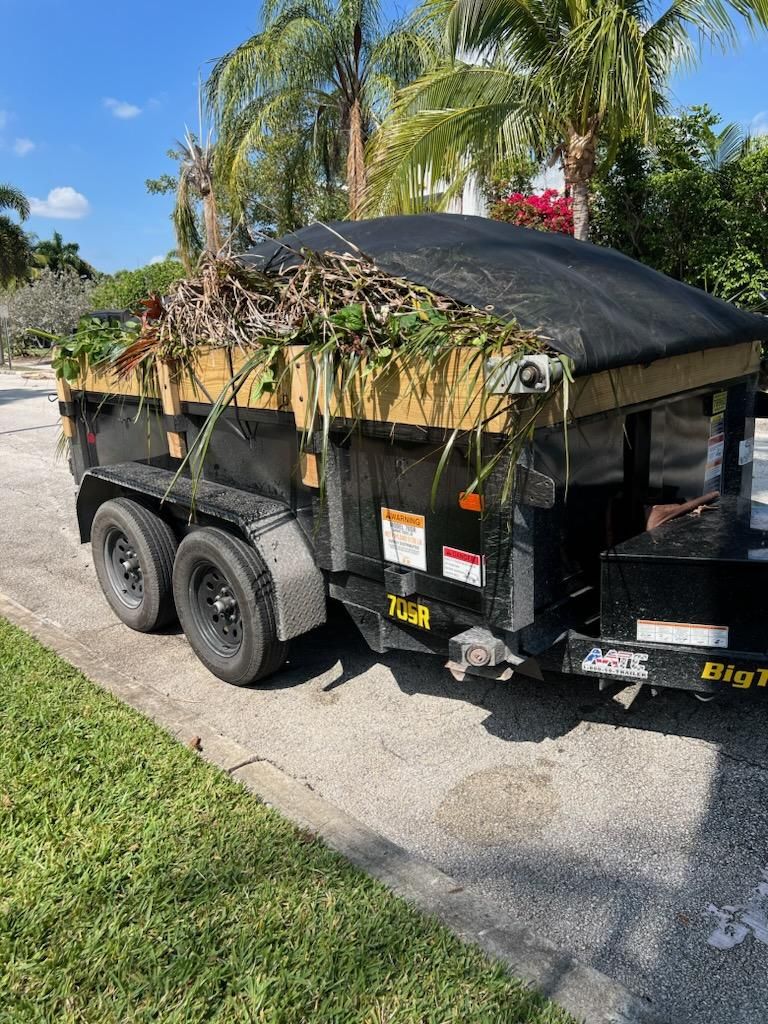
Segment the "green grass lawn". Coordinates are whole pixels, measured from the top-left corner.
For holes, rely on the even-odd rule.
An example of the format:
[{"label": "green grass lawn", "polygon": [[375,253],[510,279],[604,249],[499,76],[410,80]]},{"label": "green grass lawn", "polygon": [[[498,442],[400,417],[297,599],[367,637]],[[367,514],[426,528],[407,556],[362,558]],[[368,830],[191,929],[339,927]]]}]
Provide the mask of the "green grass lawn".
[{"label": "green grass lawn", "polygon": [[513,1022],[565,1024],[570,1018],[511,979],[502,970],[273,812],[233,781],[93,684],[21,631],[0,620],[0,1020],[5,1024],[144,1022],[265,1022],[371,1022]]}]

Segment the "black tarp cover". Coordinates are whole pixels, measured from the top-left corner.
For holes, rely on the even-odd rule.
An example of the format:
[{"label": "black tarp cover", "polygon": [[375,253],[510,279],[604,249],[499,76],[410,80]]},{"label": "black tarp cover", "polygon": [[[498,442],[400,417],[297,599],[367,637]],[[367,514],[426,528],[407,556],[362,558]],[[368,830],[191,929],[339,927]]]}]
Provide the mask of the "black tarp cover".
[{"label": "black tarp cover", "polygon": [[313,225],[281,239],[262,243],[243,256],[244,261],[272,269],[294,259],[301,247],[321,251],[362,251],[383,270],[475,307],[492,307],[502,317],[515,318],[521,327],[539,332],[555,350],[571,357],[579,375],[631,364],[645,364],[664,357],[755,340],[768,340],[768,318],[751,314],[653,270],[612,249],[577,241],[564,235],[521,228],[483,218],[448,214],[425,214]]}]

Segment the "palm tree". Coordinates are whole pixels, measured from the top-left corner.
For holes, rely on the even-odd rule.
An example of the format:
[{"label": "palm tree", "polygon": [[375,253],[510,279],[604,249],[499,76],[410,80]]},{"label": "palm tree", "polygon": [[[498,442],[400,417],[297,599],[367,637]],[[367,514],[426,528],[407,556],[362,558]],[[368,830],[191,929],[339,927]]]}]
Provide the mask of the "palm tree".
[{"label": "palm tree", "polygon": [[[325,171],[344,170],[351,216],[356,217],[366,196],[367,180],[364,153],[368,138],[387,111],[397,89],[425,70],[434,59],[436,37],[407,25],[385,26],[382,22],[379,0],[264,0],[264,29],[216,62],[208,84],[208,97],[217,120],[225,175],[234,185],[248,157],[271,134],[303,118]],[[344,139],[341,147],[328,142],[334,136]]]},{"label": "palm tree", "polygon": [[[0,287],[5,287],[17,280],[27,278],[31,257],[31,252],[28,239],[20,225],[6,215],[0,215]],[[28,201],[21,191],[9,184],[0,184],[0,209],[13,210],[23,222],[29,215],[30,209]]]},{"label": "palm tree", "polygon": [[[215,187],[214,161],[215,147],[210,132],[203,143],[187,129],[183,141],[177,142],[180,165],[176,188],[176,200],[173,216],[178,251],[187,273],[191,273],[197,258],[203,249],[216,254],[222,249],[222,243]],[[200,235],[195,214],[194,203],[199,198],[202,202],[204,239]]]},{"label": "palm tree", "polygon": [[411,209],[424,204],[420,181],[457,180],[471,167],[487,173],[499,159],[530,156],[562,162],[566,185],[573,198],[575,236],[587,240],[589,229],[588,194],[600,153],[611,160],[620,141],[632,134],[651,141],[659,112],[664,109],[668,77],[675,66],[695,64],[699,51],[691,36],[724,48],[735,45],[739,17],[751,27],[768,24],[768,0],[674,0],[653,19],[648,0],[493,0],[433,0],[429,10],[442,21],[446,47],[453,57],[402,92],[393,113],[371,149],[372,204],[384,209]]},{"label": "palm tree", "polygon": [[729,164],[737,160],[748,150],[750,143],[750,137],[743,127],[737,123],[729,123],[719,132],[715,132],[711,127],[707,127],[702,142],[702,160],[705,167],[711,171],[719,171]]},{"label": "palm tree", "polygon": [[94,274],[94,268],[79,256],[79,244],[74,242],[64,243],[62,235],[58,232],[54,232],[52,239],[35,242],[33,249],[34,255],[37,263],[56,273],[71,271],[82,277],[92,278]]}]

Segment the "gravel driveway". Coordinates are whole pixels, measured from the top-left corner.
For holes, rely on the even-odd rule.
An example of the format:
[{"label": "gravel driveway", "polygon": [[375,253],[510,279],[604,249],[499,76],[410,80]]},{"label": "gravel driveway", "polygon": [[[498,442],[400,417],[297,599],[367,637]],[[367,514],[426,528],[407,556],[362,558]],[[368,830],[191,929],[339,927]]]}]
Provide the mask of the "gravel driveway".
[{"label": "gravel driveway", "polygon": [[[52,384],[0,374],[0,591],[60,625],[118,669],[182,701],[202,706],[212,727],[244,744],[399,844],[429,859],[468,886],[475,886],[561,946],[645,996],[673,1024],[764,1024],[768,1017],[768,921],[768,897],[757,891],[768,865],[768,704],[705,705],[674,691],[627,711],[621,699],[599,699],[593,683],[584,681],[454,682],[437,660],[400,653],[380,657],[368,651],[340,610],[326,627],[295,643],[289,667],[270,685],[243,691],[225,686],[201,668],[178,631],[149,637],[133,633],[114,618],[95,583],[89,549],[78,544],[73,485],[65,464],[54,462],[58,409],[48,398]],[[768,502],[768,439],[757,445],[759,481]]]}]

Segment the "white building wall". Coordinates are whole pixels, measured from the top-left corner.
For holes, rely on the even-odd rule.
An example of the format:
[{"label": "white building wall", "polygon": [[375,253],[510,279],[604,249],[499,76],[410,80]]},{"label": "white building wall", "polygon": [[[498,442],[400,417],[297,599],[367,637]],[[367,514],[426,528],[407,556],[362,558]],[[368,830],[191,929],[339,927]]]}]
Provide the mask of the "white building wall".
[{"label": "white building wall", "polygon": [[465,184],[462,194],[452,199],[447,208],[447,212],[484,217],[488,217],[488,205],[484,194],[475,175],[471,175]]}]

